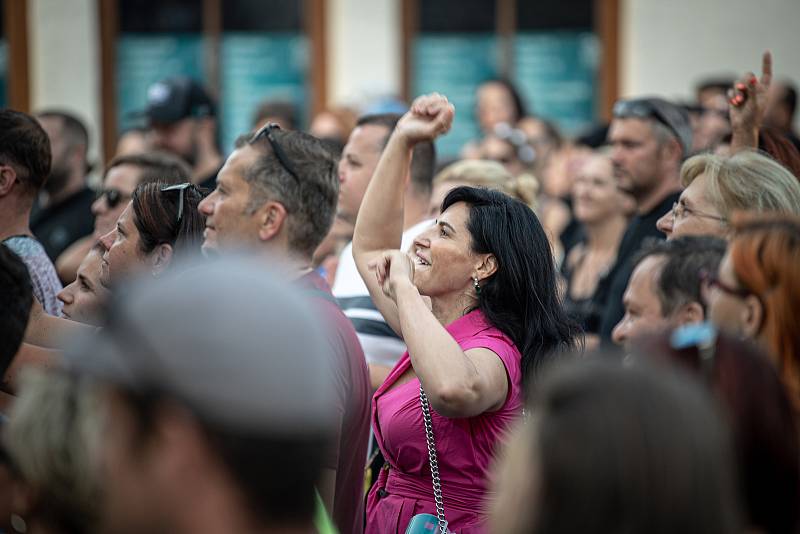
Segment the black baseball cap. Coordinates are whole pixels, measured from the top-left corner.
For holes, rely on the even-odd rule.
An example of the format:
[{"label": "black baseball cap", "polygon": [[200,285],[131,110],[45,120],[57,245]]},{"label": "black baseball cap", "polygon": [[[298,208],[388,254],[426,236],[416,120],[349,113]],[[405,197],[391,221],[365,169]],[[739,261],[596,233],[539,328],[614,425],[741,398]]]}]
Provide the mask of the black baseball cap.
[{"label": "black baseball cap", "polygon": [[215,116],[215,106],[212,99],[204,88],[196,81],[187,77],[173,77],[152,84],[147,91],[147,102],[145,110],[133,113],[134,116],[145,117],[150,124],[170,124],[185,118],[193,117],[197,118]]},{"label": "black baseball cap", "polygon": [[652,97],[648,98],[622,99],[614,103],[613,112],[614,118],[651,118],[667,127],[682,146],[684,158],[690,153],[692,145],[692,130],[688,113],[684,108],[660,98]]}]

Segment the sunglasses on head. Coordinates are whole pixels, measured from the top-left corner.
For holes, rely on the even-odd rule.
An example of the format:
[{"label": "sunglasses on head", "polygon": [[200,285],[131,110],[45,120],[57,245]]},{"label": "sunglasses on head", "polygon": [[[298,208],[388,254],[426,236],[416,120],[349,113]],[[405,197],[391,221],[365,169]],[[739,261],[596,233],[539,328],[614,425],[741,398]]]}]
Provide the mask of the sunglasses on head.
[{"label": "sunglasses on head", "polygon": [[184,211],[184,205],[185,191],[190,188],[193,188],[199,192],[194,184],[188,182],[170,186],[165,186],[161,188],[160,192],[166,192],[179,191],[178,203],[178,207],[176,225],[180,226]]},{"label": "sunglasses on head", "polygon": [[618,100],[613,107],[613,116],[616,118],[639,118],[643,119],[652,118],[668,128],[679,140],[680,136],[673,125],[667,119],[657,107],[647,100],[640,100],[634,99],[632,100]]},{"label": "sunglasses on head", "polygon": [[253,144],[263,137],[266,137],[278,161],[293,178],[299,182],[300,180],[298,175],[285,152],[275,138],[273,131],[281,129],[279,125],[274,123],[267,123],[261,128],[250,138],[249,143]]},{"label": "sunglasses on head", "polygon": [[113,188],[108,188],[100,190],[96,193],[96,199],[101,199],[99,198],[105,197],[109,208],[114,208],[122,202],[130,199],[132,197],[129,195],[124,193],[117,189]]}]

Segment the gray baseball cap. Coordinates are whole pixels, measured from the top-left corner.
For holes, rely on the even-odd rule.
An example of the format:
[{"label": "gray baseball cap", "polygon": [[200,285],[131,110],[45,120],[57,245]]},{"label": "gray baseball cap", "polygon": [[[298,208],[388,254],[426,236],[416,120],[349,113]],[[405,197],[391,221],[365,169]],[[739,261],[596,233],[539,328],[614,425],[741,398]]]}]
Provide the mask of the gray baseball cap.
[{"label": "gray baseball cap", "polygon": [[332,429],[333,359],[322,332],[325,327],[308,302],[305,294],[259,264],[245,259],[206,261],[179,274],[135,282],[111,308],[108,326],[96,334],[79,340],[66,354],[67,364],[73,372],[135,391],[154,391],[183,403],[206,423],[249,434],[288,436],[323,435]]},{"label": "gray baseball cap", "polygon": [[692,143],[692,130],[688,112],[682,107],[657,97],[646,97],[648,98],[624,99],[618,100],[613,106],[613,117],[618,118],[627,118],[631,117],[642,118],[651,118],[667,127],[675,136],[683,148],[683,156],[687,157],[691,151]]}]

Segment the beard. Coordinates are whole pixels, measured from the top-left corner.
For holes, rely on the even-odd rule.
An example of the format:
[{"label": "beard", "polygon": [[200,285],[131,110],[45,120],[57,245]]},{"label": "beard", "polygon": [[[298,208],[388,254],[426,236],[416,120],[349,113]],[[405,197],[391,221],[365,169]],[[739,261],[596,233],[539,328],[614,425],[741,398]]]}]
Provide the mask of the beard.
[{"label": "beard", "polygon": [[49,175],[43,184],[43,188],[48,195],[52,196],[58,194],[68,182],[70,174],[70,170],[64,166],[53,166]]}]

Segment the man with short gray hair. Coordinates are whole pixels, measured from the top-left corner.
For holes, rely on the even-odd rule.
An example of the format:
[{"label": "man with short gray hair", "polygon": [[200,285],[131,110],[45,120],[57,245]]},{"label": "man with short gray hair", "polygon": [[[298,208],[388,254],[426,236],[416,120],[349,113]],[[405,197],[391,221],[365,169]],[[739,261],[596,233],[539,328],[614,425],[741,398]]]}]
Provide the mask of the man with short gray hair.
[{"label": "man with short gray hair", "polygon": [[681,165],[691,147],[692,133],[687,112],[682,108],[659,98],[642,98],[617,101],[613,109],[614,116],[608,134],[614,173],[618,180],[619,187],[633,197],[636,203],[636,214],[630,223],[619,246],[617,260],[609,274],[610,286],[606,309],[601,322],[600,334],[603,339],[609,340],[613,329],[623,315],[622,297],[633,269],[631,259],[646,238],[664,239],[656,226],[656,221],[669,210],[678,199],[681,188],[679,177]]},{"label": "man with short gray hair", "polygon": [[[242,137],[218,174],[216,189],[198,205],[206,220],[203,248],[206,255],[224,254],[243,249],[261,257],[266,265],[279,268],[284,276],[312,296],[330,328],[325,331],[336,363],[331,378],[336,390],[337,432],[333,452],[327,457],[320,492],[332,511],[334,521],[341,532],[357,533],[363,530],[363,480],[369,429],[369,377],[363,352],[354,328],[339,308],[323,278],[312,269],[312,255],[332,225],[338,194],[338,182],[335,157],[321,141],[303,132],[282,130],[274,124],[268,124],[253,135]],[[269,306],[271,301],[267,298],[262,305]]]}]

